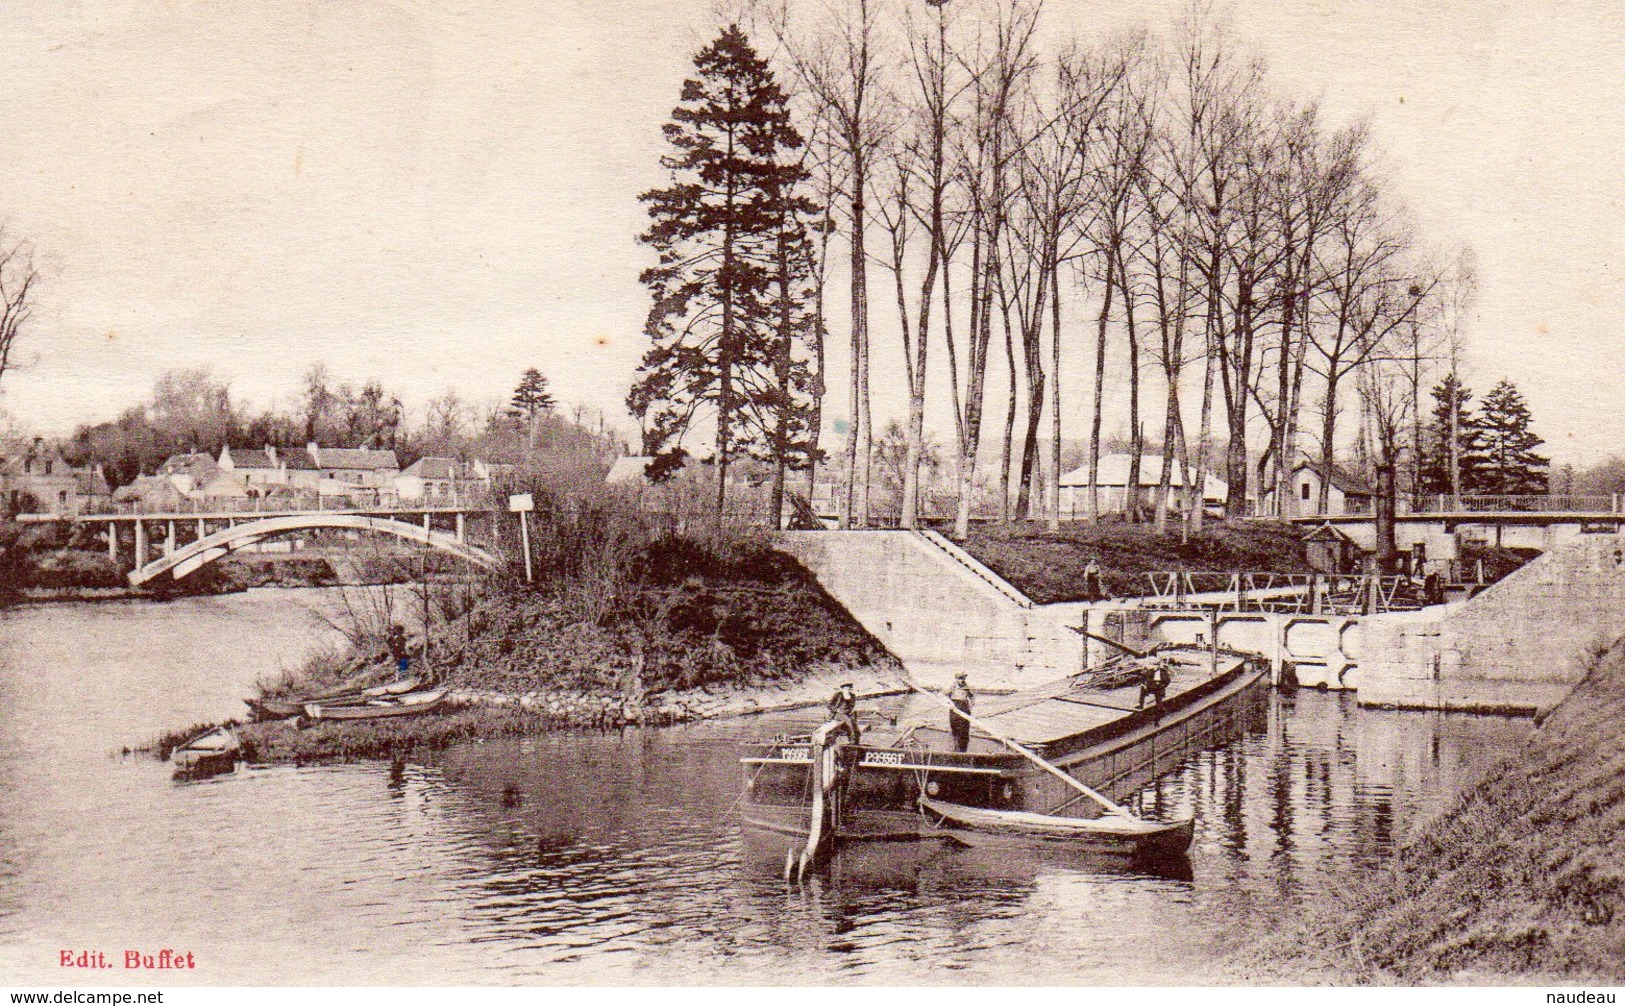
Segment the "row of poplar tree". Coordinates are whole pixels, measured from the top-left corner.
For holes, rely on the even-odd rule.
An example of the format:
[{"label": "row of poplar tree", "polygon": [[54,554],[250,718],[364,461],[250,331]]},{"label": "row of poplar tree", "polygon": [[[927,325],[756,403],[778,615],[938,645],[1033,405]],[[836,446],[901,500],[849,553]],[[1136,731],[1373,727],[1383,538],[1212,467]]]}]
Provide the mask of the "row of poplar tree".
[{"label": "row of poplar tree", "polygon": [[[627,400],[660,471],[682,462],[684,438],[699,425],[714,433],[720,512],[730,463],[748,455],[774,464],[773,509],[781,513],[786,474],[818,463],[825,393],[845,390],[843,519],[867,525],[875,436],[871,413],[871,264],[890,276],[885,338],[897,340],[908,395],[901,524],[918,521],[927,387],[947,390],[957,497],[955,531],[964,534],[978,489],[989,482],[998,517],[1059,516],[1064,373],[1089,373],[1081,398],[1090,471],[1099,467],[1108,394],[1128,417],[1131,485],[1160,437],[1162,480],[1152,518],[1160,530],[1175,509],[1199,532],[1204,508],[1194,496],[1209,471],[1223,474],[1231,513],[1288,480],[1300,454],[1312,453],[1329,469],[1350,440],[1371,464],[1410,472],[1413,493],[1427,485],[1425,396],[1442,375],[1457,385],[1462,331],[1474,290],[1470,255],[1429,252],[1379,176],[1365,125],[1329,126],[1317,104],[1283,98],[1206,4],[1195,2],[1163,41],[1142,30],[1088,46],[1045,20],[1040,0],[735,0],[741,17],[700,52],[665,131],[670,184],[643,195],[658,263],[642,275],[653,299],[645,331],[652,341]],[[825,384],[825,274],[837,252],[846,271],[849,349],[844,390]],[[1479,462],[1475,443],[1450,451],[1443,482],[1459,492],[1524,489],[1504,459]],[[1275,493],[1272,504],[1290,517],[1294,493]],[[1089,485],[1085,516],[1099,515],[1098,487]],[[1176,466],[1188,474],[1182,501],[1170,481]],[[983,439],[1000,431],[996,460]],[[1503,403],[1492,392],[1481,419]]]}]

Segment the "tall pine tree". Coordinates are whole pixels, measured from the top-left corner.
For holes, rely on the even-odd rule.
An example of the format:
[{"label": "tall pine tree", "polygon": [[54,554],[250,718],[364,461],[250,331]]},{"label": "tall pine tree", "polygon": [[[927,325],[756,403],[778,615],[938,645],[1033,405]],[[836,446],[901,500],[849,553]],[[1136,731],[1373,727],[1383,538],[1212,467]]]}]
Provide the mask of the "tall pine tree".
[{"label": "tall pine tree", "polygon": [[728,465],[751,447],[792,464],[792,441],[802,439],[792,407],[806,381],[798,379],[794,341],[803,321],[804,273],[786,265],[786,241],[794,251],[797,231],[814,207],[795,196],[807,174],[789,155],[803,144],[790,121],[785,96],[741,29],[732,24],[695,57],[697,76],[686,81],[664,134],[673,151],[661,160],[672,175],[672,185],[642,195],[653,223],[641,239],[659,250],[659,264],[641,276],[654,299],[644,331],[652,341],[627,402],[643,423],[645,452],[658,456],[674,455],[697,418],[705,412],[714,416],[718,515],[725,506]]},{"label": "tall pine tree", "polygon": [[[1488,491],[1483,472],[1484,457],[1480,421],[1471,411],[1472,391],[1462,386],[1455,375],[1450,375],[1430,390],[1435,403],[1431,420],[1426,431],[1420,476],[1424,493],[1443,495],[1483,493]],[[1451,450],[1451,430],[1455,431],[1455,452]]]},{"label": "tall pine tree", "polygon": [[547,378],[536,368],[530,368],[523,372],[521,381],[513,393],[508,411],[510,415],[532,421],[541,412],[553,410],[556,406],[556,401],[549,391]]},{"label": "tall pine tree", "polygon": [[[814,270],[815,259],[809,235],[809,222],[821,207],[798,190],[806,176],[800,169],[781,172],[768,186],[770,211],[774,219],[772,277],[768,292],[768,307],[773,329],[769,343],[771,378],[756,397],[755,413],[764,433],[757,455],[774,466],[769,508],[776,522],[783,519],[786,470],[808,470],[817,460],[814,393],[815,375],[807,352],[823,340],[822,321],[816,308],[818,280]],[[798,136],[792,146],[801,145]]]},{"label": "tall pine tree", "polygon": [[1531,431],[1532,416],[1522,395],[1510,381],[1502,380],[1485,396],[1481,405],[1485,480],[1488,491],[1498,494],[1515,495],[1544,494],[1547,490],[1550,459],[1534,451],[1545,442]]}]

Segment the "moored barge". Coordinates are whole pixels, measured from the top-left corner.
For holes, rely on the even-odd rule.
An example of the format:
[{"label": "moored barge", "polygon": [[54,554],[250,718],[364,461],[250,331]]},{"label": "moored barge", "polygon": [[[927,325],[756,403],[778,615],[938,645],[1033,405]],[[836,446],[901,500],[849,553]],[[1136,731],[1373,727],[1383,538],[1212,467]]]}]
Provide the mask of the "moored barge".
[{"label": "moored barge", "polygon": [[830,841],[1033,839],[1136,852],[1178,852],[1191,841],[1189,821],[1146,832],[1138,818],[1118,818],[1051,771],[1057,769],[1111,801],[1125,798],[1193,753],[1237,738],[1260,721],[1269,685],[1268,666],[1249,656],[1202,649],[1170,649],[1149,656],[1172,672],[1163,702],[1137,710],[1138,686],[1102,687],[1085,674],[1007,696],[982,698],[969,751],[954,752],[946,715],[933,712],[929,721],[873,727],[854,744],[832,723],[809,735],[779,737],[746,743],[741,759],[746,779],[740,804],[745,827],[762,836],[782,835],[813,850]]}]

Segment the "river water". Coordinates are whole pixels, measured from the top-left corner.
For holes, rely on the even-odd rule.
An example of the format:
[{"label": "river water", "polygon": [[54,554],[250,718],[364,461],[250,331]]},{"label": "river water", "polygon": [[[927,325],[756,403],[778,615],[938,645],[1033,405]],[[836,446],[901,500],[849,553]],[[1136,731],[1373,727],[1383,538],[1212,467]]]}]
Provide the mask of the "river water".
[{"label": "river water", "polygon": [[[174,782],[167,764],[118,750],[199,721],[238,716],[252,684],[322,642],[310,609],[333,602],[322,590],[267,590],[165,603],[46,604],[0,612],[0,982],[47,984],[757,982],[1201,983],[1226,980],[1249,943],[1366,876],[1407,834],[1525,740],[1528,723],[1500,718],[1358,710],[1350,697],[1312,692],[1272,699],[1266,729],[1191,760],[1140,797],[1166,809],[1195,808],[1199,826],[1188,869],[1148,875],[1113,862],[1043,854],[1002,855],[927,846],[874,847],[842,853],[825,873],[797,887],[781,879],[783,850],[746,843],[731,809],[739,791],[736,742],[783,728],[786,718],[474,744],[406,763],[245,769],[204,782]],[[190,950],[197,970],[159,975],[121,970],[123,951]],[[104,951],[114,969],[84,974],[57,966],[61,950]]]}]

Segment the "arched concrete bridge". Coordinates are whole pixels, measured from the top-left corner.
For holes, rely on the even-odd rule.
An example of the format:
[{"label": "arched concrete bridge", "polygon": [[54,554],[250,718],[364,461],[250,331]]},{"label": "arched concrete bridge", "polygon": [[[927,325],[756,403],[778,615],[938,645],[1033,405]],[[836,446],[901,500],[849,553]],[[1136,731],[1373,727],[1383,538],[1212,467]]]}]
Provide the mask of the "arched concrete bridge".
[{"label": "arched concrete bridge", "polygon": [[141,566],[127,575],[131,585],[139,585],[168,572],[177,580],[234,551],[280,534],[313,529],[345,529],[387,534],[424,544],[486,569],[495,570],[502,568],[502,561],[487,550],[465,543],[459,535],[433,530],[423,525],[381,516],[349,513],[314,512],[270,517],[238,523],[203,537]]}]

